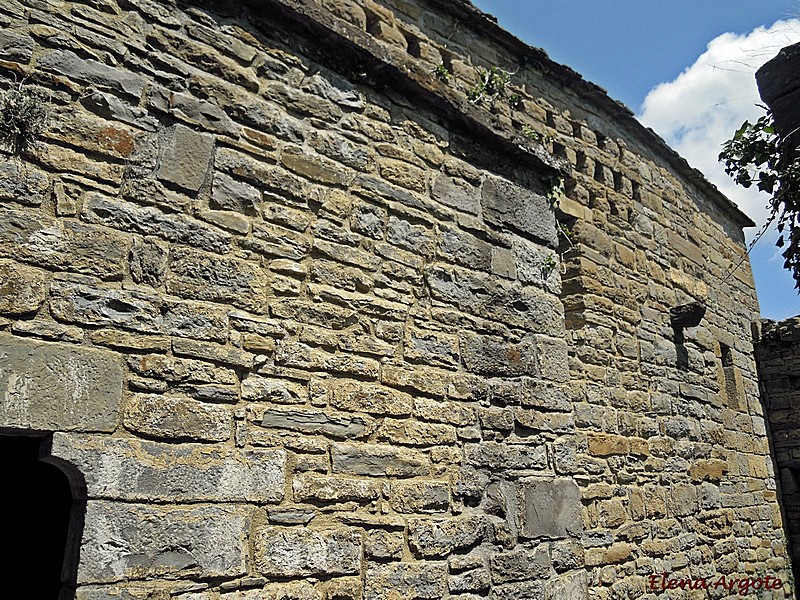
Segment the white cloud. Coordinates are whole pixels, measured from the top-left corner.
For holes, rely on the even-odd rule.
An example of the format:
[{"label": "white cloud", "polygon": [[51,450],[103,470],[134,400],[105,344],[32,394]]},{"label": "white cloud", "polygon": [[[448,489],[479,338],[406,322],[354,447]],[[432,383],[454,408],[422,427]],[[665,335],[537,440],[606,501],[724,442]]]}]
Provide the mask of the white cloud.
[{"label": "white cloud", "polygon": [[[763,114],[754,75],[758,68],[777,54],[782,47],[800,41],[800,19],[778,21],[768,28],[760,27],[747,34],[739,35],[728,33],[719,36],[708,44],[706,52],[673,81],[660,84],[651,90],[644,101],[638,118],[645,125],[652,128],[660,135],[693,166],[697,168],[759,225],[765,222],[768,212],[765,208],[769,198],[766,194],[736,186],[726,174],[717,159],[722,145],[746,119],[753,121]],[[757,231],[752,229],[748,231],[752,236]]]}]

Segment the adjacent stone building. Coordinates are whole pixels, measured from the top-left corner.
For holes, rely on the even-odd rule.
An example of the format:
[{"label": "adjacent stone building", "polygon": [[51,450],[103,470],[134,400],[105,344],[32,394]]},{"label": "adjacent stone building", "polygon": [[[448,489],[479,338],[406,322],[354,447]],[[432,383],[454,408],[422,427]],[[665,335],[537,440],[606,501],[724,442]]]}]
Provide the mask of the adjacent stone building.
[{"label": "adjacent stone building", "polygon": [[[21,458],[40,437],[42,458],[68,476],[71,500],[62,595],[81,599],[330,600],[727,597],[736,593],[715,584],[749,577],[782,581],[761,598],[790,597],[786,548],[756,375],[751,327],[759,312],[742,238],[749,219],[601,89],[517,40],[464,0],[215,0],[174,3],[149,0],[4,0],[0,5],[0,78],[20,98],[43,97],[49,113],[38,143],[25,147],[5,125],[6,152],[0,164],[0,431]],[[662,590],[662,582],[680,578],[709,590]],[[26,113],[6,105],[5,123],[25,124]]]}]

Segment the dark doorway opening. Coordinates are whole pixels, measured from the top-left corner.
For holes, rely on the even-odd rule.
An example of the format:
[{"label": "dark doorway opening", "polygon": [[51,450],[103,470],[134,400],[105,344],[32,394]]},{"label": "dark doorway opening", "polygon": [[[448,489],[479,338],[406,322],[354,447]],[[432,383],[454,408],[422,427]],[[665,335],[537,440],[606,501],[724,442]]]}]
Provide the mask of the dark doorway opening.
[{"label": "dark doorway opening", "polygon": [[2,485],[0,496],[0,517],[6,525],[2,540],[4,557],[0,562],[0,584],[3,597],[32,598],[47,600],[71,598],[74,593],[74,562],[71,557],[70,526],[74,503],[69,478],[58,466],[41,461],[39,456],[46,456],[49,449],[48,438],[36,436],[10,436],[0,434],[0,481]]}]

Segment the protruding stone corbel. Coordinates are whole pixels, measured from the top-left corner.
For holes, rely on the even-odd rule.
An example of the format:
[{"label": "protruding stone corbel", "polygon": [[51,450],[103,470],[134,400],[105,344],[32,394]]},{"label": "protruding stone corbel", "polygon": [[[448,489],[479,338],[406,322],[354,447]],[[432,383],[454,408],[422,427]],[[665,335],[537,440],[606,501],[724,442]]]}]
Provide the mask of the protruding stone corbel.
[{"label": "protruding stone corbel", "polygon": [[687,303],[670,309],[670,320],[671,324],[674,329],[680,329],[697,326],[704,316],[706,309],[702,303],[698,302]]}]

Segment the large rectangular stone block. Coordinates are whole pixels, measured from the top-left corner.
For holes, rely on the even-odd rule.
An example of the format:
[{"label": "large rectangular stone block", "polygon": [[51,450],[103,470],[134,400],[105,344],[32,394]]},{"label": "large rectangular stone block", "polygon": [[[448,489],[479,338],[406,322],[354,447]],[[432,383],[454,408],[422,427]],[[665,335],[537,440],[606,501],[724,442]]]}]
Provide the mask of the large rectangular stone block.
[{"label": "large rectangular stone block", "polygon": [[255,555],[256,569],[264,575],[283,577],[318,575],[334,575],[355,574],[359,572],[362,554],[360,533],[353,529],[343,527],[323,530],[313,530],[302,527],[275,527],[269,526],[257,531],[255,538]]},{"label": "large rectangular stone block", "polygon": [[0,333],[0,427],[50,430],[113,431],[117,424],[122,391],[123,370],[119,360],[111,352],[62,344],[36,341]]},{"label": "large rectangular stone block", "polygon": [[284,498],[286,451],[282,449],[237,450],[199,444],[168,444],[142,440],[56,433],[53,438],[51,455],[68,461],[84,475],[89,498],[107,498],[131,501],[154,501],[277,502]]},{"label": "large rectangular stone block", "polygon": [[87,506],[78,573],[78,583],[95,583],[173,575],[201,575],[205,577],[237,577],[246,573],[246,542],[249,523],[249,510],[235,507],[221,506],[209,506],[170,508],[104,501],[90,501]]},{"label": "large rectangular stone block", "polygon": [[548,199],[541,195],[503,179],[493,177],[486,180],[483,185],[481,202],[483,209],[484,218],[490,223],[514,229],[522,233],[527,234],[553,248],[557,247],[557,237],[554,212]]},{"label": "large rectangular stone block", "polygon": [[537,480],[526,484],[524,489],[523,526],[523,533],[526,537],[535,538],[559,538],[579,536],[583,529],[581,497],[580,490],[574,480],[561,478]]}]

